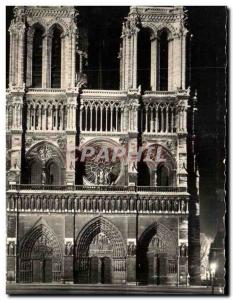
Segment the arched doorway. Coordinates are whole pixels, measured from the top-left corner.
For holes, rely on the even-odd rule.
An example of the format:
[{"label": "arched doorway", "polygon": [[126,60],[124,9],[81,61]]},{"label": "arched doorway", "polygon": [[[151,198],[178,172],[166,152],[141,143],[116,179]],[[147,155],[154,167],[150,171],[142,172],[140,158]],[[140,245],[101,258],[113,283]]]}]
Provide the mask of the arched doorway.
[{"label": "arched doorway", "polygon": [[20,282],[25,283],[29,283],[33,282],[44,283],[60,281],[61,280],[62,266],[62,256],[60,246],[57,240],[55,235],[48,227],[43,224],[40,224],[32,229],[26,236],[23,240],[20,248],[19,269],[19,273]]},{"label": "arched doorway", "polygon": [[169,186],[170,184],[169,171],[168,167],[162,164],[157,167],[157,184],[155,185],[160,186]]},{"label": "arched doorway", "polygon": [[32,162],[30,166],[30,183],[33,184],[41,184],[42,165],[40,161],[35,160],[35,161]]},{"label": "arched doorway", "polygon": [[143,151],[140,162],[138,164],[138,181],[139,185],[148,186],[176,186],[176,163],[173,155],[167,148],[162,145],[158,144],[151,144]]},{"label": "arched doorway", "polygon": [[145,230],[142,234],[139,240],[138,247],[138,258],[137,275],[137,279],[140,283],[147,284],[153,284],[158,285],[167,284],[175,285],[177,278],[177,242],[174,237],[171,231],[166,227],[160,223],[154,223]]},{"label": "arched doorway", "polygon": [[80,233],[76,243],[75,283],[91,283],[95,284],[100,283],[104,284],[115,283],[121,283],[125,282],[126,274],[126,248],[121,234],[117,228],[109,221],[102,217],[98,217],[87,224]]},{"label": "arched doorway", "polygon": [[60,185],[61,183],[61,170],[57,162],[53,160],[50,160],[46,165],[46,176],[47,184],[52,185]]}]

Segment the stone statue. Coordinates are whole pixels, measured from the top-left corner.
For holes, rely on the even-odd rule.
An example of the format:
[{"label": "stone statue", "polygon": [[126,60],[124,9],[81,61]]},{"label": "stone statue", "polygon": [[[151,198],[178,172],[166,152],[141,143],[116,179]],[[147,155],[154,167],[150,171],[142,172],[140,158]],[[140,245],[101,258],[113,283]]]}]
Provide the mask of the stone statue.
[{"label": "stone statue", "polygon": [[44,169],[42,172],[41,179],[42,185],[45,185],[46,183],[46,173]]}]

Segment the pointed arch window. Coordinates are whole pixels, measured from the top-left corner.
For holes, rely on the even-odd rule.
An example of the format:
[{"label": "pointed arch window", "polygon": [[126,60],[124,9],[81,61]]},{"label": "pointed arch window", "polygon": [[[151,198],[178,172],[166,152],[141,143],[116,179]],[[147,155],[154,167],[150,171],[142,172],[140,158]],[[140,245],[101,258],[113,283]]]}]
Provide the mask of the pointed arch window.
[{"label": "pointed arch window", "polygon": [[151,67],[151,30],[148,28],[141,28],[138,35],[138,41],[137,62],[137,86],[141,84],[142,90],[149,90],[151,89],[150,85]]},{"label": "pointed arch window", "polygon": [[42,61],[43,41],[43,37],[44,31],[42,27],[38,25],[35,28],[33,39],[32,61],[32,86],[38,88],[42,87]]},{"label": "pointed arch window", "polygon": [[62,32],[61,28],[57,25],[55,25],[52,32],[52,37],[51,62],[51,87],[54,88],[60,88],[61,86],[61,36]]},{"label": "pointed arch window", "polygon": [[157,89],[160,90],[168,90],[168,34],[167,30],[163,30],[159,32],[158,33],[157,53]]}]

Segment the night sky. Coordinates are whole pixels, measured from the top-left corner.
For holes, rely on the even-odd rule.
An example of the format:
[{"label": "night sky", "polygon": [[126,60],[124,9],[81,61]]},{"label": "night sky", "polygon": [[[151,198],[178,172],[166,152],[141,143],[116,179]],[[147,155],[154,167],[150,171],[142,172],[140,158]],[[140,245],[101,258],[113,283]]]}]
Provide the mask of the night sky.
[{"label": "night sky", "polygon": [[[198,157],[198,162],[200,173],[201,230],[211,237],[215,235],[217,224],[224,214],[224,167],[223,160],[225,156],[225,150],[224,146],[225,132],[224,118],[226,110],[225,96],[227,100],[227,81],[226,68],[227,58],[226,54],[227,40],[227,21],[228,12],[225,7],[186,7],[188,15],[188,29],[193,35],[192,42],[188,44],[187,59],[188,63],[187,74],[187,86],[191,85],[192,94],[196,88],[198,95],[198,120],[196,124]],[[86,28],[88,32],[88,64],[85,71],[88,76],[88,88],[119,89],[119,62],[118,57],[122,22],[127,15],[129,10],[127,6],[119,7],[78,7],[80,14],[78,24],[82,29]],[[7,7],[7,30],[13,15],[12,12],[12,7]],[[9,35],[7,32],[7,55],[9,55]],[[7,56],[7,79],[8,77],[8,65],[9,59]]]}]

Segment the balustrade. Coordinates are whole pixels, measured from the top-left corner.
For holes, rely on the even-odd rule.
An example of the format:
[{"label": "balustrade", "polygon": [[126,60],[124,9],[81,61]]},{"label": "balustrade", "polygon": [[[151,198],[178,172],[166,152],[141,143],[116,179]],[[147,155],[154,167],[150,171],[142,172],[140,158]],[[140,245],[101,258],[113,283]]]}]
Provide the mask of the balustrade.
[{"label": "balustrade", "polygon": [[176,114],[177,114],[175,105],[172,103],[161,102],[157,103],[156,102],[154,103],[148,103],[142,106],[142,107],[139,111],[139,120],[140,118],[139,126],[139,130],[140,132],[151,133],[175,133],[176,131]]},{"label": "balustrade", "polygon": [[120,132],[122,129],[122,107],[119,101],[107,101],[102,100],[98,101],[90,100],[83,100],[81,105],[80,114],[80,130],[85,131],[116,132]]},{"label": "balustrade", "polygon": [[110,192],[114,191],[119,192],[136,192],[149,193],[151,192],[156,193],[154,192],[163,193],[183,193],[187,192],[187,188],[185,187],[167,186],[128,186],[118,185],[120,186],[114,185],[110,186],[104,185],[50,185],[28,184],[23,184],[17,185],[13,184],[15,185],[9,185],[8,191],[9,190],[32,190],[37,191],[35,190],[56,191],[92,191],[97,191],[95,192],[101,191]]},{"label": "balustrade", "polygon": [[43,131],[48,130],[59,130],[57,131],[65,130],[66,126],[67,110],[66,105],[65,105],[61,102],[54,104],[44,102],[34,102],[32,103],[28,103],[27,108],[27,130],[39,130]]}]

